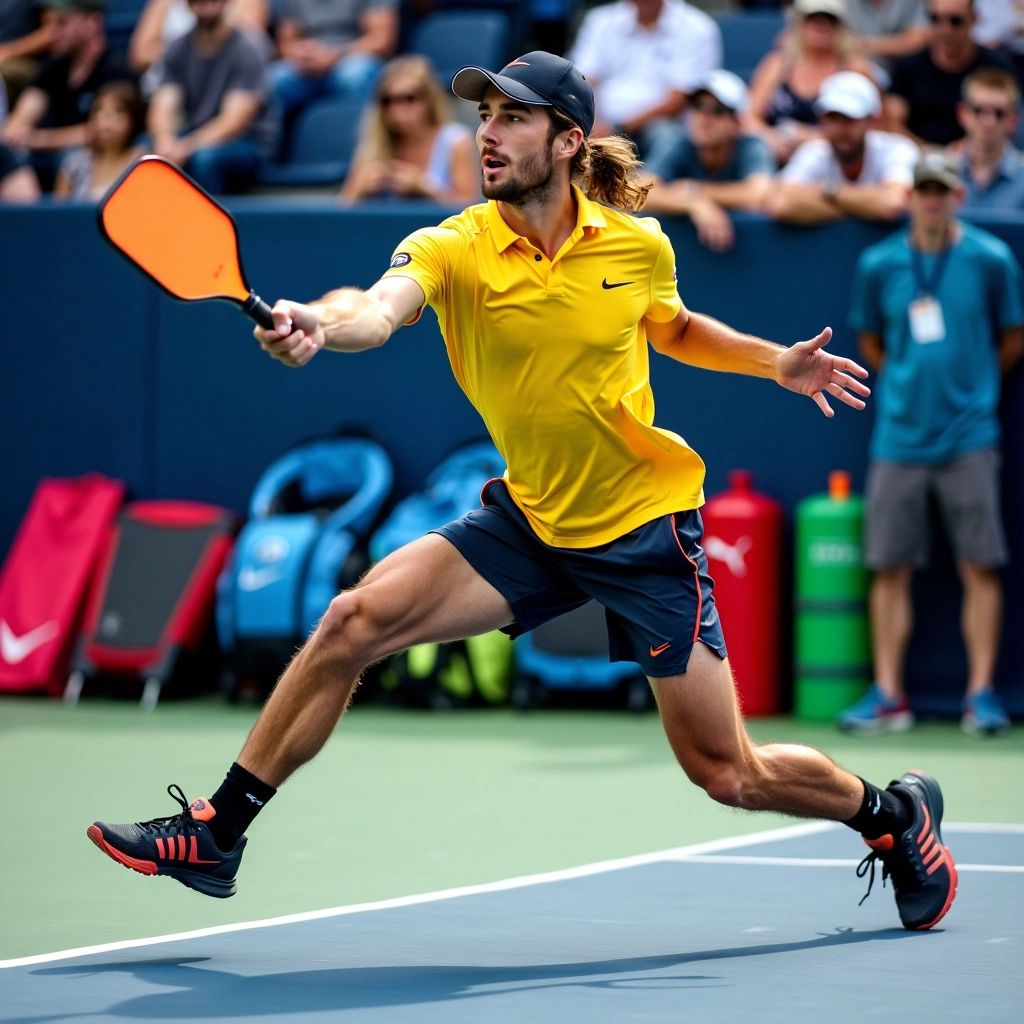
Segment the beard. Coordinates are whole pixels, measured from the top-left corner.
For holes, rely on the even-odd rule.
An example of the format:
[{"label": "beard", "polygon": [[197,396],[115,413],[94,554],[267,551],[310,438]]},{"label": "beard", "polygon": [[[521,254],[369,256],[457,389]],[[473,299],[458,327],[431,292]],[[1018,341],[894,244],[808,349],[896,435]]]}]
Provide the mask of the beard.
[{"label": "beard", "polygon": [[484,198],[519,205],[543,196],[551,189],[554,178],[554,166],[552,153],[546,148],[537,154],[523,160],[517,174],[510,175],[504,182],[488,182],[483,173],[481,179],[481,187]]}]

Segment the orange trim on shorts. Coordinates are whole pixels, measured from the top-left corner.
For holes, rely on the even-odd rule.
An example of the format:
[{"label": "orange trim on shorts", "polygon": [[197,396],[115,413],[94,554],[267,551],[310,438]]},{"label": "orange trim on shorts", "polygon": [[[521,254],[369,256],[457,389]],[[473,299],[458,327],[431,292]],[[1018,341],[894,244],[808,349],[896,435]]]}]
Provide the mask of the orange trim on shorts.
[{"label": "orange trim on shorts", "polygon": [[695,624],[691,643],[696,643],[699,638],[699,631],[701,622],[703,597],[699,574],[699,568],[696,562],[690,558],[683,548],[678,536],[676,525],[676,516],[674,512],[670,515],[673,537],[684,559],[693,568],[697,597],[697,604]]}]

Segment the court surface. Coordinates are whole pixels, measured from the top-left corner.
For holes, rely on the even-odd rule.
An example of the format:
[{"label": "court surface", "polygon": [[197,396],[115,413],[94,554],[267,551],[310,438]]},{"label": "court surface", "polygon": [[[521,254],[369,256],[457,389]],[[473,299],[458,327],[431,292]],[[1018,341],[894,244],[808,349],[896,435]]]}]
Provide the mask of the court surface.
[{"label": "court surface", "polygon": [[1024,998],[1024,827],[1020,825],[948,824],[943,835],[957,856],[961,872],[959,897],[939,929],[915,934],[900,928],[890,892],[877,877],[871,896],[858,908],[866,884],[853,875],[862,847],[843,827],[810,823],[500,882],[170,936],[2,961],[2,1020],[15,1024],[72,1021],[252,1021],[289,1022],[354,1021],[385,1024],[440,1022],[799,1021],[898,1020],[1019,1021]]}]

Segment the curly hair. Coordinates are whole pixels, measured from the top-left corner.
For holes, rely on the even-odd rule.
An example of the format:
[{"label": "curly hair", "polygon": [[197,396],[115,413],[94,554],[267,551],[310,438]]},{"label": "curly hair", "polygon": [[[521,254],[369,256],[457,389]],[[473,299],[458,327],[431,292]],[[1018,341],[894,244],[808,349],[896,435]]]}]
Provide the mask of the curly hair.
[{"label": "curly hair", "polygon": [[[653,184],[652,180],[640,181],[641,162],[638,158],[634,144],[622,135],[599,138],[585,137],[570,166],[570,178],[587,197],[622,211],[633,213],[641,209]],[[550,134],[552,138],[561,131],[578,126],[555,110],[548,110],[552,123]]]}]

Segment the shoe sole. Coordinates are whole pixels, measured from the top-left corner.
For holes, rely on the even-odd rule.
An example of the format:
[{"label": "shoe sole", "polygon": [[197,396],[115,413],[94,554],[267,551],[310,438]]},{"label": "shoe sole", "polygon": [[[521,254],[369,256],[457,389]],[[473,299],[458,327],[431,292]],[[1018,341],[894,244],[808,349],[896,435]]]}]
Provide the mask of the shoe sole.
[{"label": "shoe sole", "polygon": [[941,822],[944,810],[944,803],[940,788],[936,780],[926,773],[912,769],[901,778],[901,784],[908,775],[917,779],[925,793],[925,803],[930,819],[930,827],[942,852],[940,857],[932,866],[936,871],[939,865],[945,865],[949,875],[949,886],[944,904],[936,916],[926,923],[911,926],[909,930],[927,930],[935,926],[947,913],[955,900],[958,889],[958,874],[954,860],[949,848],[943,845],[941,833]]},{"label": "shoe sole", "polygon": [[120,851],[106,841],[100,828],[96,825],[90,825],[87,830],[87,836],[99,849],[113,860],[128,869],[147,876],[161,875],[172,878],[190,889],[215,898],[227,898],[235,894],[237,887],[235,879],[225,881],[208,876],[176,869],[162,869],[154,862],[134,858]]}]

